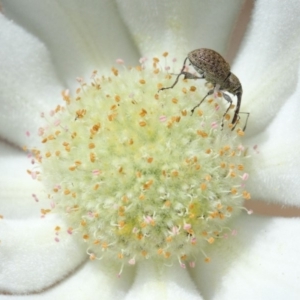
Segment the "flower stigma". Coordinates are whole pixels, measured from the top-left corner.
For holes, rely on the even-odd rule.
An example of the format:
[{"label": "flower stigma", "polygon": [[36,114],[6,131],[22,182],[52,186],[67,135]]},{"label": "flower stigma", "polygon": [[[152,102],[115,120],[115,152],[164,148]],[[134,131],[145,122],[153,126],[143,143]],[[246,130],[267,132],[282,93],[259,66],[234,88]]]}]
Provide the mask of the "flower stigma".
[{"label": "flower stigma", "polygon": [[[168,265],[178,262],[184,269],[186,265],[194,268],[196,258],[203,255],[206,262],[210,260],[206,253],[211,245],[235,233],[228,225],[228,221],[243,211],[243,201],[251,198],[244,186],[249,176],[247,170],[250,162],[246,147],[242,145],[243,133],[241,123],[235,127],[231,124],[233,108],[222,118],[228,104],[221,98],[221,94],[213,95],[191,114],[191,110],[208,92],[202,81],[181,79],[175,88],[157,92],[160,88],[170,86],[175,78],[165,71],[173,68],[167,65],[167,52],[160,58],[153,58],[152,65],[146,63],[146,59],[141,59],[138,67],[126,68],[121,60],[116,61],[122,65],[119,71],[113,67],[111,76],[99,76],[94,72],[89,83],[78,79],[80,85],[73,98],[67,90],[63,92],[64,106],[58,106],[49,114],[42,114],[46,124],[39,131],[42,143],[41,148],[31,150],[40,166],[40,172],[28,171],[34,179],[39,179],[44,183],[52,207],[42,210],[43,215],[53,212],[60,214],[68,226],[65,231],[78,237],[85,242],[90,259],[105,259],[109,261],[120,261],[121,266],[134,264],[147,258]],[[57,225],[55,241],[59,242],[59,232],[64,229]]]}]

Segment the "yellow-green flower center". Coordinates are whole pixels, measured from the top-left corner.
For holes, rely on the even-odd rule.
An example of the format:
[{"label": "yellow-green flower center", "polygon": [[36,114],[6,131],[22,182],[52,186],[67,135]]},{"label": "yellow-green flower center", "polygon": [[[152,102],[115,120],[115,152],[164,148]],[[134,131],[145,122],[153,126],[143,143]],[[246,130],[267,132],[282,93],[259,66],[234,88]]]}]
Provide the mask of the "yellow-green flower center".
[{"label": "yellow-green flower center", "polygon": [[231,116],[224,116],[224,128],[221,128],[225,106],[220,98],[209,98],[191,115],[191,110],[205,95],[205,89],[200,81],[180,80],[175,88],[158,92],[159,87],[172,85],[174,79],[163,71],[158,59],[154,59],[153,69],[140,67],[118,71],[114,68],[112,77],[98,77],[95,72],[90,83],[80,81],[81,85],[74,98],[64,91],[65,107],[58,106],[47,120],[46,126],[40,131],[44,145],[42,152],[35,151],[41,165],[41,177],[53,202],[53,211],[60,213],[69,225],[68,229],[86,242],[91,259],[100,258],[119,260],[122,265],[131,264],[144,259],[160,260],[166,264],[178,260],[183,267],[187,261],[192,267],[196,257],[210,244],[226,235],[230,229],[226,227],[229,219],[240,212],[244,199],[250,198],[250,194],[244,189],[244,182],[248,175],[246,170],[247,160],[246,150],[241,143],[242,133],[239,123],[232,132]]}]

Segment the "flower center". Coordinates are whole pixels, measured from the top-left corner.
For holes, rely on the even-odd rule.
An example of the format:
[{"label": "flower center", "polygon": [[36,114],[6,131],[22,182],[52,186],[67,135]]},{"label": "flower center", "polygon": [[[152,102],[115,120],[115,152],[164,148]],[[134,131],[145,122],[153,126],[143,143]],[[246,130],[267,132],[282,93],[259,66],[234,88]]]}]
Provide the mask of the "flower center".
[{"label": "flower center", "polygon": [[104,258],[126,264],[131,264],[144,259],[153,259],[169,264],[177,259],[183,268],[187,261],[192,267],[199,253],[203,253],[205,261],[210,261],[204,250],[210,244],[227,236],[229,231],[228,220],[240,213],[244,199],[250,199],[244,183],[248,176],[246,169],[248,162],[247,151],[241,143],[243,132],[239,124],[232,131],[231,114],[223,116],[227,106],[219,96],[205,100],[192,114],[191,110],[206,94],[202,81],[180,80],[175,88],[158,92],[158,88],[169,86],[173,83],[174,78],[166,73],[156,57],[151,70],[142,65],[136,68],[117,70],[112,68],[112,77],[99,76],[94,72],[90,83],[79,80],[81,86],[76,91],[76,97],[71,97],[67,91],[63,92],[65,107],[59,106],[46,118],[48,124],[39,130],[44,146],[42,151],[34,150],[41,167],[41,177],[51,198],[53,211],[60,213],[69,226],[68,233],[74,232],[85,241],[91,259]]}]

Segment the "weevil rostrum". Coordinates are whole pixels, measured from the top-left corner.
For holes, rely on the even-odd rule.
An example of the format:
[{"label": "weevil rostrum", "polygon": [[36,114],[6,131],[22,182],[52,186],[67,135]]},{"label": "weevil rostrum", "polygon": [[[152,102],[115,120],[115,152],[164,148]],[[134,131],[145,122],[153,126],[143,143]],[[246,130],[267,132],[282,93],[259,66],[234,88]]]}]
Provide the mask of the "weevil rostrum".
[{"label": "weevil rostrum", "polygon": [[[223,116],[224,117],[232,106],[232,100],[229,95],[224,93],[226,91],[237,97],[237,104],[235,109],[233,118],[231,123],[235,126],[238,121],[243,91],[242,86],[237,76],[230,71],[230,66],[220,54],[211,49],[202,48],[191,51],[185,59],[181,71],[178,75],[173,85],[169,87],[161,88],[159,91],[172,88],[176,85],[181,75],[184,75],[184,79],[204,79],[209,83],[213,84],[214,88],[210,90],[207,94],[191,111],[193,113],[195,109],[201,105],[201,104],[207,97],[215,92],[220,91],[225,100],[230,103]],[[186,67],[185,65],[188,59],[190,63],[201,76],[197,76],[191,73],[184,71]],[[247,119],[243,130],[245,130],[250,113],[244,113],[247,114]]]}]

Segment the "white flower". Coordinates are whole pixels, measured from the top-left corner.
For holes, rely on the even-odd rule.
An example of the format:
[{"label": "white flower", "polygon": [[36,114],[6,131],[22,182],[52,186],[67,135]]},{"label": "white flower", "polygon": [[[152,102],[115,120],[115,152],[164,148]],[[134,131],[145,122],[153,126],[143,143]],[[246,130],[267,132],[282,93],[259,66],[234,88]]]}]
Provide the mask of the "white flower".
[{"label": "white flower", "polygon": [[[74,88],[74,80],[76,76],[88,77],[95,68],[106,74],[117,57],[123,58],[127,64],[136,65],[142,55],[154,56],[161,55],[165,50],[176,54],[179,67],[189,51],[203,47],[212,48],[223,54],[242,1],[191,1],[187,3],[170,1],[149,2],[133,1],[88,1],[77,3],[45,1],[3,1],[2,9],[6,17],[0,15],[0,101],[1,167],[0,214],[4,217],[0,221],[0,289],[3,299],[11,297],[5,294],[30,294],[30,298],[94,299],[297,299],[299,292],[300,267],[299,252],[300,241],[297,237],[300,227],[298,218],[265,217],[256,215],[242,215],[234,222],[234,228],[238,230],[238,235],[215,245],[210,255],[212,261],[208,264],[198,257],[195,267],[183,269],[177,264],[159,270],[151,261],[137,262],[132,258],[129,263],[135,265],[124,269],[121,278],[115,278],[120,269],[108,268],[105,262],[88,261],[84,246],[79,245],[69,234],[60,239],[60,243],[55,243],[55,226],[60,221],[59,217],[49,216],[40,219],[40,209],[46,207],[49,201],[39,197],[43,191],[41,184],[31,180],[25,171],[28,167],[28,158],[18,149],[25,144],[33,146],[38,143],[33,134],[41,124],[39,112],[48,111],[60,102],[59,93],[67,87]],[[257,152],[253,158],[253,169],[247,183],[247,188],[254,199],[286,205],[299,206],[299,185],[300,159],[298,153],[300,137],[298,122],[300,88],[298,84],[300,39],[300,2],[296,0],[270,3],[263,1],[256,2],[250,27],[232,69],[242,83],[244,92],[242,110],[251,112],[245,142],[249,145],[258,145]],[[173,227],[170,232],[176,236],[181,228]],[[151,223],[155,217],[145,215],[145,222]],[[26,131],[31,132],[31,138],[26,137]],[[9,18],[20,24],[12,23]],[[198,81],[192,84],[203,84]]]}]

